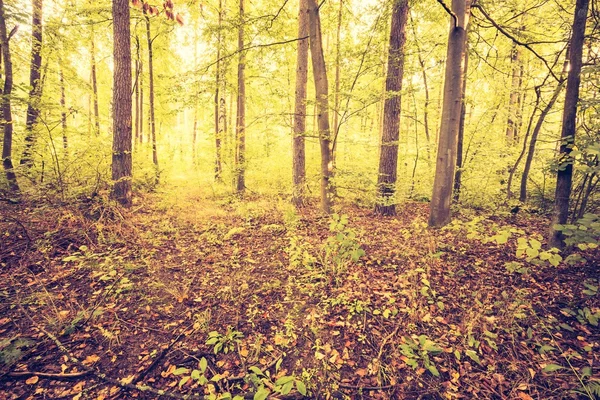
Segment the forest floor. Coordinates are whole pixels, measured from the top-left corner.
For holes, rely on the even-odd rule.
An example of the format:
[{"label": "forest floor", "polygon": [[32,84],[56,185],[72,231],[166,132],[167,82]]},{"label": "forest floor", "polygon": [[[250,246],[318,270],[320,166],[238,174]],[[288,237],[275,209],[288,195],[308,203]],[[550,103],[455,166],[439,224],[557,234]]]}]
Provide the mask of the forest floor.
[{"label": "forest floor", "polygon": [[537,248],[536,236],[547,232],[548,218],[524,212],[489,215],[464,211],[448,229],[426,229],[428,203],[400,204],[397,218],[376,217],[370,210],[347,205],[338,224],[318,214],[314,205],[296,213],[284,200],[257,197],[244,200],[203,196],[181,192],[139,196],[132,210],[122,210],[99,197],[59,206],[41,202],[2,205],[0,215],[0,399],[235,398],[306,398],[443,399],[538,399],[593,398],[600,395],[599,252],[583,254],[588,261],[554,266],[534,255],[530,261],[516,256],[517,237],[527,238],[532,248]]}]

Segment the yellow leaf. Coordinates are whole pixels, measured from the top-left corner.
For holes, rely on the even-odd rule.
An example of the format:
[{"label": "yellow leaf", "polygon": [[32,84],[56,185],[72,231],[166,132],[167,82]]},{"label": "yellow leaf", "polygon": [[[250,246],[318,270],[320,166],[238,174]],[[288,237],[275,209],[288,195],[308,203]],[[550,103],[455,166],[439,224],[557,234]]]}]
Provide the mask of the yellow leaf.
[{"label": "yellow leaf", "polygon": [[39,381],[39,377],[35,375],[25,380],[26,384],[30,385],[34,385],[35,384]]},{"label": "yellow leaf", "polygon": [[130,375],[126,377],[121,379],[120,382],[125,385],[130,384],[131,384],[135,376],[136,375]]},{"label": "yellow leaf", "polygon": [[533,400],[533,398],[524,392],[519,392],[518,395],[521,400]]},{"label": "yellow leaf", "polygon": [[98,355],[88,355],[82,363],[87,366],[89,366],[97,362],[100,358]]},{"label": "yellow leaf", "polygon": [[168,377],[170,375],[175,371],[176,367],[175,365],[171,364],[166,371],[161,372],[161,376],[164,378]]},{"label": "yellow leaf", "polygon": [[367,375],[367,370],[365,368],[361,368],[356,370],[356,374],[361,377],[363,377]]},{"label": "yellow leaf", "polygon": [[239,352],[240,356],[245,358],[246,357],[248,356],[249,352],[247,348],[246,347],[242,347]]}]

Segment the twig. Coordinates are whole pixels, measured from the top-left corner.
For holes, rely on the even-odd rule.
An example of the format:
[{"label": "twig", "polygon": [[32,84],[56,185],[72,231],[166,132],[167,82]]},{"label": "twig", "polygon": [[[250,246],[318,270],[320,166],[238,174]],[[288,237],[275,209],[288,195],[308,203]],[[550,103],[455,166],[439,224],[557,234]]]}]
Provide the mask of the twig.
[{"label": "twig", "polygon": [[338,383],[339,387],[342,388],[347,389],[351,389],[365,391],[369,391],[386,390],[390,389],[394,387],[394,385],[374,386],[361,386],[347,385],[342,383]]},{"label": "twig", "polygon": [[[187,336],[184,332],[180,333],[176,338],[172,340],[170,344],[166,347],[163,350],[145,370],[141,372],[133,379],[132,383],[135,384],[144,379],[156,366],[172,348],[172,347],[184,337]],[[194,330],[190,334],[196,331]]]}]

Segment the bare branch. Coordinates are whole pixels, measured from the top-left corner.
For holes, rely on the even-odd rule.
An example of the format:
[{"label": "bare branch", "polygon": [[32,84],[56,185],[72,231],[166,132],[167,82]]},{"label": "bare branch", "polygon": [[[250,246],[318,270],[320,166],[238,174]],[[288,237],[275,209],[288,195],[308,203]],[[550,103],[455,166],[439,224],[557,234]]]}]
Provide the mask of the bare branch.
[{"label": "bare branch", "polygon": [[512,40],[514,43],[527,49],[539,59],[541,60],[548,70],[550,74],[556,81],[560,80],[558,76],[557,77],[549,64],[545,58],[543,57],[534,49],[527,43],[521,41],[502,27],[494,20],[491,17],[482,7],[481,5],[476,4],[471,7],[478,9],[485,18],[487,20],[501,33],[506,37]]},{"label": "bare branch", "polygon": [[454,12],[445,4],[443,0],[437,0],[438,2],[444,9],[454,20],[455,28],[459,27],[458,26],[458,18]]}]

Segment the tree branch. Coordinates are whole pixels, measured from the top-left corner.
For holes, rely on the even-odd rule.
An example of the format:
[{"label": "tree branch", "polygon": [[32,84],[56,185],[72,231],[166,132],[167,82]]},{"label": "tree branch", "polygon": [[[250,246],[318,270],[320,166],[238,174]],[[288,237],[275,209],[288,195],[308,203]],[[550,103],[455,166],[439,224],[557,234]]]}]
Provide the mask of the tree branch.
[{"label": "tree branch", "polygon": [[485,11],[481,5],[475,4],[471,7],[478,9],[484,17],[487,20],[501,33],[506,37],[512,40],[514,43],[527,49],[539,59],[541,60],[548,70],[550,74],[556,81],[560,81],[559,77],[555,74],[551,67],[545,58],[543,57],[527,43],[521,41],[511,34],[505,29],[499,25],[496,21],[492,19],[490,15]]},{"label": "tree branch", "polygon": [[455,27],[456,29],[458,26],[458,18],[454,12],[445,4],[443,0],[437,0],[438,2],[450,16],[454,19]]}]

